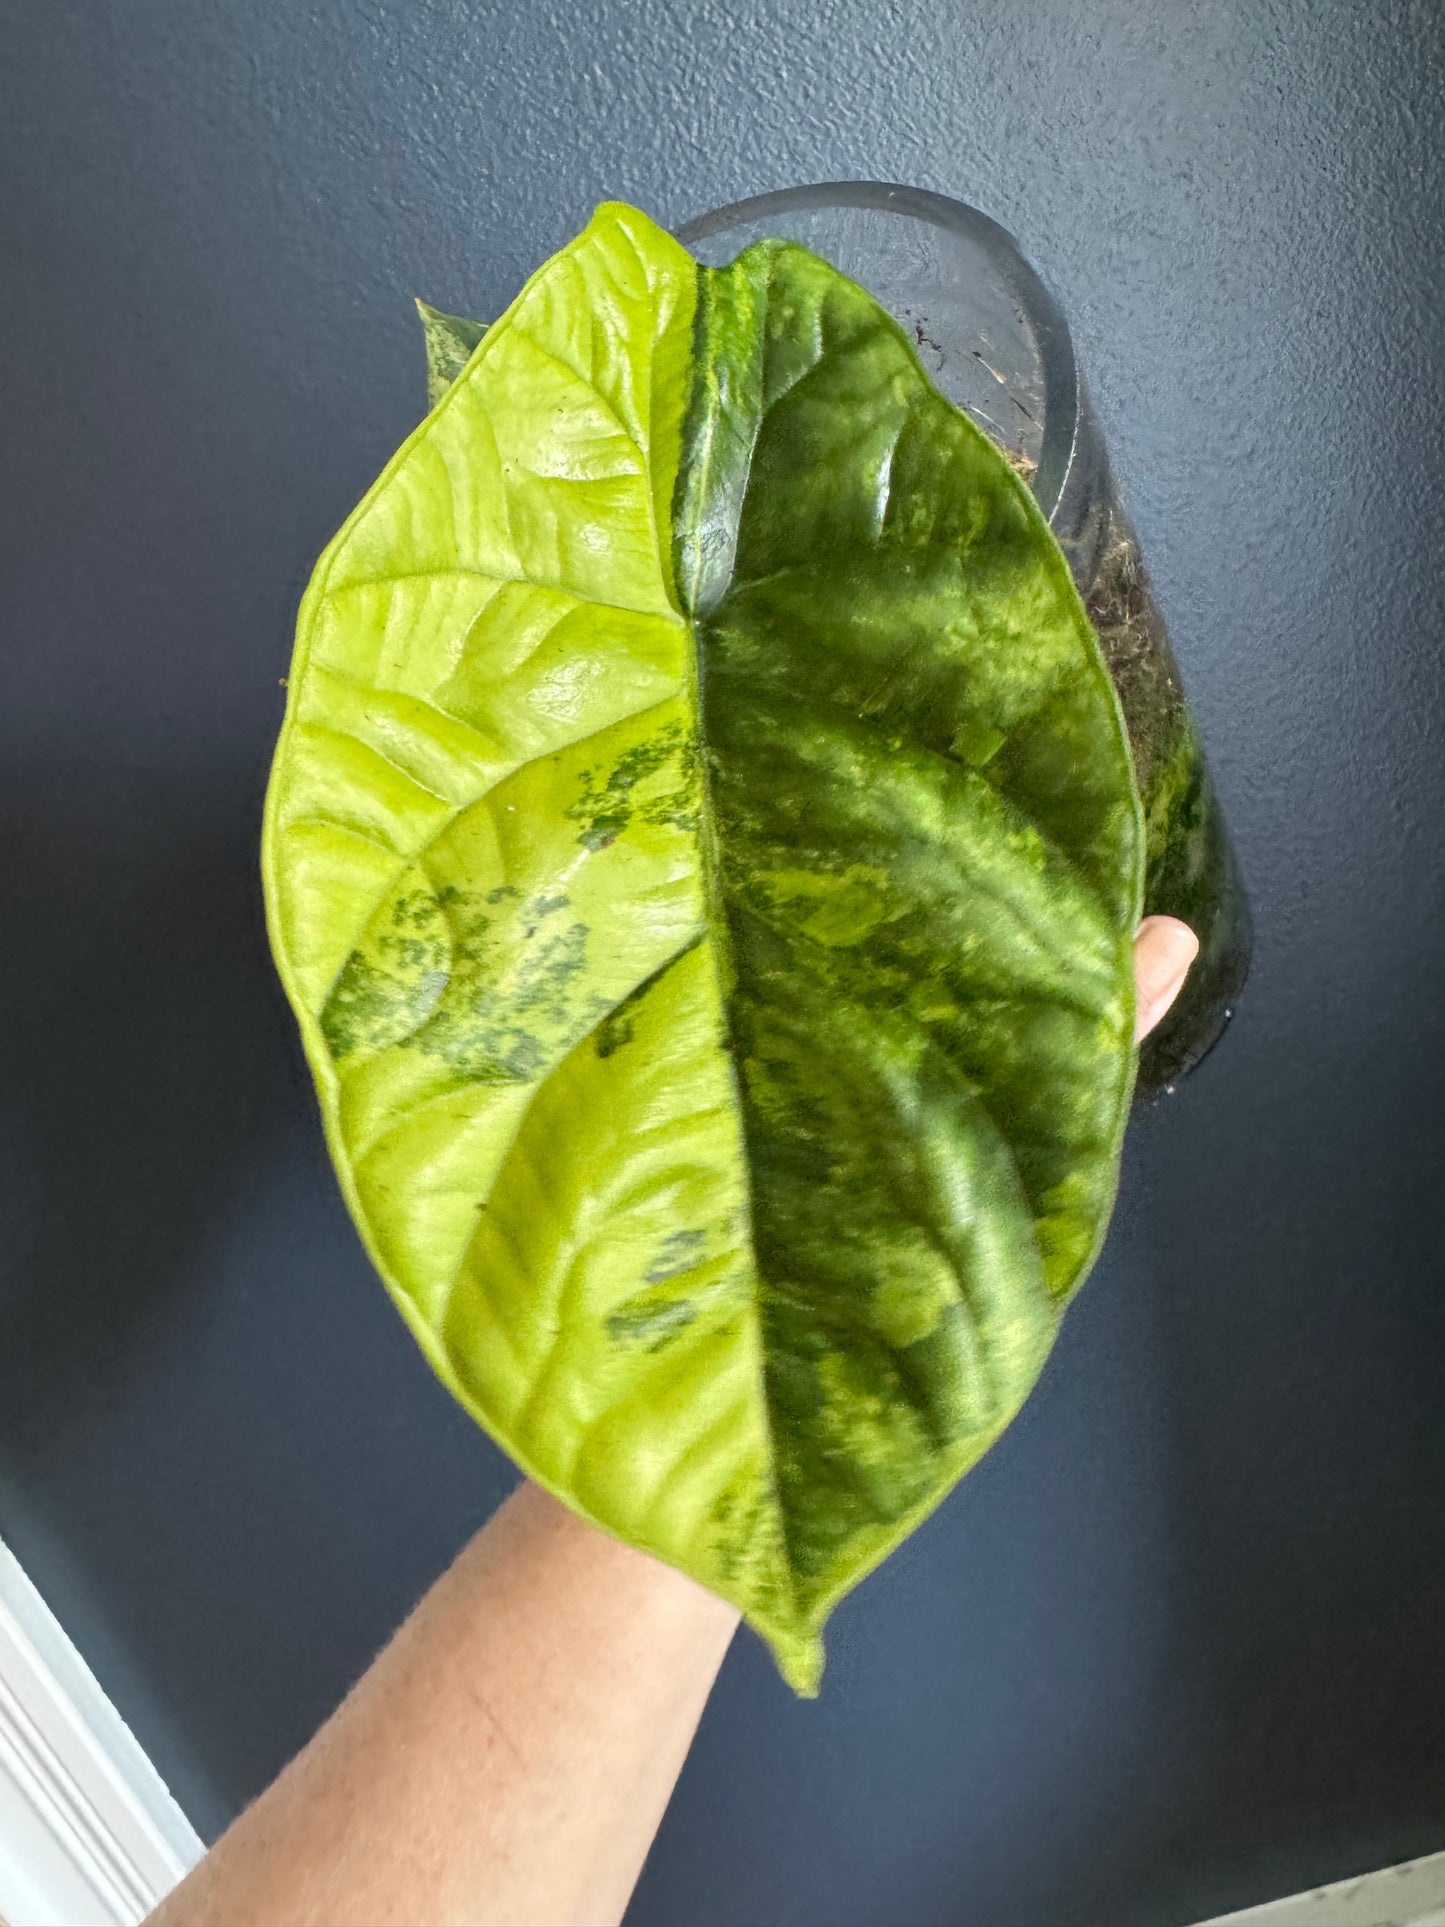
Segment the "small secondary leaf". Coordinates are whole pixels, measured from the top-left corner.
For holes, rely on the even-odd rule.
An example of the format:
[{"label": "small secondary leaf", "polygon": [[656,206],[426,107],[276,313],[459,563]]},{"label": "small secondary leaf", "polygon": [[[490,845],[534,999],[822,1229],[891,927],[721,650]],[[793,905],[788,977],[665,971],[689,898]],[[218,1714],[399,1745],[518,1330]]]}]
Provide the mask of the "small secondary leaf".
[{"label": "small secondary leaf", "polygon": [[1131,944],[1141,889],[1142,827],[1118,706],[1066,566],[1024,485],[984,435],[932,390],[903,334],[869,296],[798,246],[766,242],[709,271],[636,211],[611,204],[530,282],[328,549],[307,592],[267,810],[265,868],[273,944],[311,1058],[341,1184],[377,1267],[442,1379],[531,1475],[608,1529],[737,1602],[800,1691],[815,1688],[827,1613],[985,1451],[1024,1398],[1106,1225],[1133,1073]]},{"label": "small secondary leaf", "polygon": [[415,303],[422,326],[426,359],[428,402],[434,408],[447,389],[461,373],[486,331],[487,324],[443,312],[418,298]]}]

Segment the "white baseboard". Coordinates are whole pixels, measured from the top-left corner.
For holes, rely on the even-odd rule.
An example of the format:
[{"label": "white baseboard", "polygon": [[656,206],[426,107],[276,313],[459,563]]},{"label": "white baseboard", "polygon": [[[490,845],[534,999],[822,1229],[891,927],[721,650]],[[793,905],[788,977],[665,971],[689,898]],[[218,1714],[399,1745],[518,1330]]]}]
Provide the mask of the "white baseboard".
[{"label": "white baseboard", "polygon": [[1445,1852],[1205,1923],[1201,1927],[1445,1927]]},{"label": "white baseboard", "polygon": [[11,1927],[125,1927],[142,1919],[200,1855],[202,1845],[144,1753],[12,1555],[0,1544],[0,1918]]}]

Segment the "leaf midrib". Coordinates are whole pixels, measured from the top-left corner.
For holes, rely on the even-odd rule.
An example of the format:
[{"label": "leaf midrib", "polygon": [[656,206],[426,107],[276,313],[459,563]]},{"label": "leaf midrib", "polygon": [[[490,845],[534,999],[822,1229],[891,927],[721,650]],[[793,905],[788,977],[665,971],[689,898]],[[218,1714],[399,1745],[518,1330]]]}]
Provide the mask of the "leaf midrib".
[{"label": "leaf midrib", "polygon": [[[697,721],[699,768],[698,856],[710,962],[720,1030],[718,1041],[735,1119],[745,1235],[740,1242],[746,1252],[756,1381],[764,1431],[767,1487],[782,1544],[778,1585],[789,1603],[793,1633],[808,1637],[809,1627],[798,1588],[793,1529],[778,1477],[780,1427],[772,1396],[763,1326],[763,1285],[757,1255],[753,1175],[741,1086],[731,1035],[729,985],[735,980],[729,925],[724,901],[704,690],[704,620],[677,607],[688,633],[685,692]],[[715,387],[708,387],[700,475],[685,473],[697,456],[685,430],[693,396],[685,413],[673,499],[706,500],[697,487],[711,473],[721,399]],[[755,420],[738,495],[732,545],[734,559],[762,415]],[[696,314],[704,313],[710,271],[698,264]],[[701,558],[695,558],[689,601],[695,603]],[[663,576],[680,605],[681,592],[672,569]]]}]

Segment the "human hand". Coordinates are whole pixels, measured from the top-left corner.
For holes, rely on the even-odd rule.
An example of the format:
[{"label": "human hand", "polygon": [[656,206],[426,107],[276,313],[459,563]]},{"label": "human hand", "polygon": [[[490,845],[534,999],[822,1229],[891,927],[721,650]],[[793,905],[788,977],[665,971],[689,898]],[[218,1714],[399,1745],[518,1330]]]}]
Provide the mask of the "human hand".
[{"label": "human hand", "polygon": [[1187,973],[1199,951],[1199,940],[1188,926],[1174,918],[1155,915],[1143,920],[1136,935],[1134,950],[1136,981],[1136,1041],[1141,1041],[1163,1020],[1182,989]]}]

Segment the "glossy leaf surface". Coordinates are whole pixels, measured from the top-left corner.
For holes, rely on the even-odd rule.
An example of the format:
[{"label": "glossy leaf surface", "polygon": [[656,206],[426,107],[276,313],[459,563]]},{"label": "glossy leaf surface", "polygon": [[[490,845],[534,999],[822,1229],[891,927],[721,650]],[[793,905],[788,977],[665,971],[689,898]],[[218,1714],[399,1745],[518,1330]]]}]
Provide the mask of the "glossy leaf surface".
[{"label": "glossy leaf surface", "polygon": [[639,213],[611,205],[528,285],[325,554],[307,596],[267,812],[266,873],[274,946],[307,1043],[343,1188],[376,1264],[443,1380],[527,1470],[590,1517],[739,1603],[801,1690],[815,1685],[826,1613],[986,1449],[1026,1394],[1107,1219],[1133,1069],[1131,954],[1142,858],[1139,812],[1115,698],[1066,568],[1026,489],[985,437],[930,388],[901,333],[868,296],[797,246],[763,243],[726,270],[703,270]]}]

